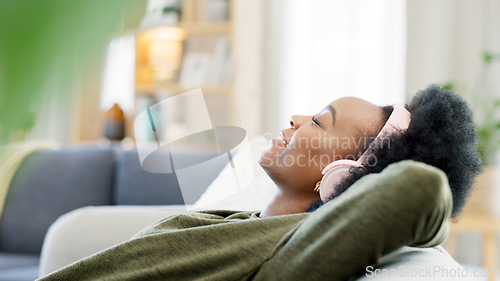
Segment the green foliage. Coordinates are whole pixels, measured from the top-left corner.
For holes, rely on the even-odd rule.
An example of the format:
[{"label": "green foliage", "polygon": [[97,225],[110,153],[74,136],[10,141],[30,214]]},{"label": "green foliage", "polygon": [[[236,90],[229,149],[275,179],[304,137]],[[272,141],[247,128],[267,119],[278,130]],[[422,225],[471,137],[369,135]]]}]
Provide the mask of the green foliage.
[{"label": "green foliage", "polygon": [[[123,28],[123,19],[135,13],[143,14],[147,0],[11,0],[0,1],[0,144],[11,141],[13,135],[20,131],[26,132],[33,128],[43,100],[49,81],[55,77],[61,82],[61,86],[70,85],[60,89],[68,89],[74,84],[81,70],[96,59],[102,53],[107,42]],[[59,91],[55,95],[58,100],[69,103],[73,101],[73,93]],[[64,106],[72,107],[72,103]]]},{"label": "green foliage", "polygon": [[496,112],[499,112],[500,108],[500,100],[497,100],[491,105],[486,108],[484,122],[476,124],[476,128],[480,139],[478,150],[484,163],[490,163],[491,158],[494,154],[500,147],[500,118],[496,117]]},{"label": "green foliage", "polygon": [[455,91],[455,85],[454,87],[453,83],[449,82],[451,83],[447,83],[441,86],[443,87],[443,88],[450,91]]},{"label": "green foliage", "polygon": [[[480,87],[471,93],[476,99],[472,100],[476,113],[481,113],[484,115],[476,121],[476,128],[479,138],[478,151],[484,164],[489,164],[493,155],[500,149],[500,100],[489,100],[481,91],[482,87]],[[482,67],[477,78],[483,84],[489,68],[494,61],[500,61],[500,54],[494,54],[490,52],[484,51],[481,56],[482,58]],[[454,83],[450,82],[443,85],[444,88],[457,92],[457,88]],[[483,86],[479,84],[476,86]]]},{"label": "green foliage", "polygon": [[499,61],[500,59],[500,54],[496,54],[486,51],[485,50],[482,54],[482,59],[484,64],[487,65],[488,65],[496,61]]},{"label": "green foliage", "polygon": [[487,64],[491,63],[493,61],[494,57],[494,55],[492,53],[488,52],[484,51],[486,52],[483,52],[483,57],[482,55],[483,61],[486,65]]}]

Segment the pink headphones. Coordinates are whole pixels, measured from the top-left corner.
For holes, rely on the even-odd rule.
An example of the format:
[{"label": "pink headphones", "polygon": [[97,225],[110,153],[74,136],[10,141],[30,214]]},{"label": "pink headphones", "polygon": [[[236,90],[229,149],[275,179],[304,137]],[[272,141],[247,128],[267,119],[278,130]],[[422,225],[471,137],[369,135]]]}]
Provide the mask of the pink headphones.
[{"label": "pink headphones", "polygon": [[349,160],[339,160],[331,163],[323,169],[322,174],[324,175],[319,186],[320,199],[325,203],[334,192],[336,187],[339,183],[350,175],[351,168],[354,168],[361,173],[366,171],[365,167],[373,154],[371,154],[372,148],[381,147],[388,136],[394,134],[403,134],[409,126],[411,119],[411,114],[401,105],[395,103],[393,111],[386,123],[369,147],[357,161]]}]

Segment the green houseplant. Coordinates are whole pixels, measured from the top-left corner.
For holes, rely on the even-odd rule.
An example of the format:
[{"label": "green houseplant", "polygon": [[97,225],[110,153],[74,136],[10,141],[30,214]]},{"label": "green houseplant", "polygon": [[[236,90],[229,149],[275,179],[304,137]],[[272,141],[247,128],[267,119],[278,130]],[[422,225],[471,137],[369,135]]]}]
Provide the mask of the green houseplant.
[{"label": "green houseplant", "polygon": [[483,163],[487,164],[491,163],[493,157],[498,150],[500,146],[500,118],[496,117],[496,113],[500,111],[500,100],[495,100],[484,113],[485,114],[483,122],[475,124],[480,140],[478,148],[479,153],[483,162]]},{"label": "green houseplant", "polygon": [[[484,96],[483,91],[486,78],[493,63],[500,60],[500,54],[495,54],[488,52],[483,52],[482,57],[482,64],[477,78],[477,82],[474,88],[475,88],[470,94],[470,101],[476,112],[476,127],[479,138],[478,150],[484,165],[491,164],[495,155],[500,148],[500,99],[493,99]],[[443,86],[447,89],[457,91],[455,83],[448,83]]]},{"label": "green houseplant", "polygon": [[485,166],[484,171],[476,180],[473,192],[463,212],[490,216],[500,216],[500,209],[497,203],[500,195],[495,180],[498,168],[498,163],[495,163],[495,156],[500,148],[500,99],[496,99],[485,95],[484,85],[492,64],[497,61],[500,61],[500,54],[493,54],[485,51],[482,55],[481,67],[477,76],[475,85],[473,90],[465,91],[459,91],[454,83],[449,83],[443,86],[460,94],[469,93],[467,97],[475,112],[476,127],[479,138],[478,151]]}]

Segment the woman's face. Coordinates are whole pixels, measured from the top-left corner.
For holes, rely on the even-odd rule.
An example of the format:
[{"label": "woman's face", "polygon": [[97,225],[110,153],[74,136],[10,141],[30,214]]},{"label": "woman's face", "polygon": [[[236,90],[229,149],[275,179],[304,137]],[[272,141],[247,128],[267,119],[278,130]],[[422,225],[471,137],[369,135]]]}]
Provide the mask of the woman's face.
[{"label": "woman's face", "polygon": [[321,170],[334,160],[347,159],[356,160],[372,138],[376,136],[383,126],[385,122],[383,110],[379,107],[362,99],[351,97],[347,97],[333,101],[317,114],[310,116],[292,116],[290,123],[291,127],[281,131],[280,136],[272,140],[268,149],[262,153],[259,162],[271,178],[280,188],[281,192],[312,193],[315,185],[322,177]]}]

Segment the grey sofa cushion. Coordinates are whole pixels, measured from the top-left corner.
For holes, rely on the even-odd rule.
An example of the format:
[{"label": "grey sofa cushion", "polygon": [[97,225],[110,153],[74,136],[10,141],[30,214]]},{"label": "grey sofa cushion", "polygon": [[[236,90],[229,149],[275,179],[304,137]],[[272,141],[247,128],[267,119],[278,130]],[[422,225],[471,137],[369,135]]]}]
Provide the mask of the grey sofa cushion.
[{"label": "grey sofa cushion", "polygon": [[[143,170],[140,163],[137,151],[122,152],[118,157],[117,164],[117,176],[114,195],[114,204],[119,205],[159,205],[190,204],[195,202],[185,202],[180,189],[176,173],[150,173]],[[190,153],[179,153],[174,155],[175,167],[185,167],[195,163],[200,163],[211,159],[209,166],[201,172],[192,175],[189,180],[187,189],[192,193],[194,193],[193,197],[198,199],[227,163],[223,158],[215,159],[216,153],[202,153],[198,154]],[[165,153],[165,161],[170,161],[168,157],[168,153]]]},{"label": "grey sofa cushion", "polygon": [[21,254],[0,253],[0,281],[29,281],[34,280],[38,277],[38,273],[39,255]]},{"label": "grey sofa cushion", "polygon": [[407,280],[428,281],[432,280],[441,281],[470,281],[475,280],[470,277],[472,273],[468,273],[447,253],[445,249],[440,246],[436,246],[431,248],[417,248],[405,246],[385,256],[381,257],[377,265],[365,267],[365,272],[360,273],[356,281],[394,281]]},{"label": "grey sofa cushion", "polygon": [[115,160],[115,154],[112,150],[96,148],[74,148],[55,151],[40,151],[28,156],[18,170],[11,183],[0,223],[0,251],[21,253],[40,254],[43,240],[49,226],[61,215],[77,208],[90,205],[106,205],[112,203],[112,190],[114,178]]},{"label": "grey sofa cushion", "polygon": [[0,281],[31,281],[36,279],[39,277],[38,272],[38,266],[36,265],[34,266],[20,267],[0,270]]},{"label": "grey sofa cushion", "polygon": [[175,174],[164,174],[150,173],[143,170],[140,163],[137,151],[133,150],[120,153],[117,160],[117,165],[116,180],[114,196],[114,204],[119,205],[152,205],[175,204],[183,204],[182,198]]},{"label": "grey sofa cushion", "polygon": [[39,255],[27,254],[4,253],[0,253],[0,270],[4,270],[8,269],[25,267],[34,266],[38,266],[39,262]]}]

